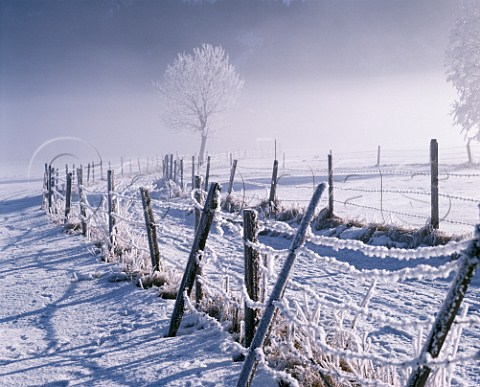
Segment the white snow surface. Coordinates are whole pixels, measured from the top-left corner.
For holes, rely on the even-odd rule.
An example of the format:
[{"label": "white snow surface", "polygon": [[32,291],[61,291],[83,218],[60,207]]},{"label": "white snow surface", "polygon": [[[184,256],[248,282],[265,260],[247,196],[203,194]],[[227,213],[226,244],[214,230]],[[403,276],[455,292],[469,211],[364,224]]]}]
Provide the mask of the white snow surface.
[{"label": "white snow surface", "polygon": [[[113,275],[125,268],[119,263],[104,263],[95,252],[93,242],[76,234],[70,235],[40,208],[42,180],[0,180],[0,386],[71,386],[76,385],[109,386],[235,386],[243,363],[231,360],[239,353],[239,347],[224,325],[200,312],[186,311],[177,337],[166,337],[175,301],[158,298],[158,287],[144,290],[127,281],[112,282]],[[321,238],[311,235],[303,252],[299,255],[281,312],[299,324],[303,313],[311,321],[315,307],[321,306],[322,318],[338,322],[338,318],[356,322],[359,331],[365,334],[368,360],[385,359],[400,372],[399,378],[406,377],[423,341],[448,291],[453,275],[450,260],[444,257],[404,260],[388,256],[368,257],[361,252],[318,244]],[[384,214],[369,212],[368,205],[386,209],[389,203],[398,211],[419,210],[420,203],[410,201],[419,177],[382,177],[381,190],[368,184],[372,177],[371,169],[363,169],[353,178],[337,178],[338,189],[349,194],[338,202],[338,212],[342,216],[365,220],[384,218]],[[190,196],[163,201],[161,192],[155,198],[154,209],[162,258],[177,277],[182,275],[193,238],[193,208]],[[242,241],[234,224],[240,218],[234,218],[234,223],[216,223],[208,239],[204,272],[206,287],[221,295],[227,277],[232,290],[243,277]],[[480,345],[480,277],[477,271],[465,299],[469,307],[456,357],[452,385],[480,386],[478,364]],[[147,176],[118,178],[119,226],[125,219],[125,228],[141,228],[144,222],[137,200],[126,200],[142,184],[154,189],[160,173],[156,172]],[[270,291],[290,243],[293,230],[275,221],[271,226],[277,231],[261,237],[260,241],[274,251],[267,254],[266,269]],[[294,177],[284,172],[279,196],[295,201],[292,205],[305,204],[312,190],[310,171],[299,171]],[[235,182],[234,191],[251,201],[263,198],[269,184],[268,173],[250,173],[248,165],[243,171],[239,162],[243,182]],[[474,200],[460,200],[456,215],[449,212],[450,219],[458,222],[448,225],[467,239],[471,236],[471,225],[479,221]],[[260,364],[253,382],[254,386],[277,386],[273,373]],[[458,194],[467,199],[478,197],[479,184],[474,181],[456,186]],[[104,180],[87,187],[91,206],[98,206],[98,192],[106,193]],[[354,228],[346,230],[330,230],[329,235],[336,235],[349,246],[348,239],[365,232]],[[351,188],[364,194],[358,211],[347,208]],[[228,168],[214,168],[210,181],[228,182]],[[386,201],[389,188],[407,199]],[[371,244],[392,243],[388,236],[380,235]],[[376,196],[383,195],[381,203],[372,205],[370,196],[372,188]],[[148,265],[149,254],[140,250],[142,265]],[[368,307],[360,306],[368,292]],[[459,171],[463,180],[472,171]],[[147,248],[146,242],[136,239],[140,247]]]},{"label": "white snow surface", "polygon": [[[40,208],[41,196],[39,189],[41,182],[1,184],[0,211],[0,386],[204,386],[235,385],[242,363],[232,361],[232,341],[215,321],[197,314],[186,316],[176,338],[164,338],[169,325],[174,302],[160,299],[154,289],[142,290],[128,282],[109,283],[110,274],[119,270],[114,265],[103,263],[88,251],[92,244],[80,236],[64,234],[61,226],[53,224]],[[255,382],[261,385],[277,385],[272,379],[260,371]]]}]

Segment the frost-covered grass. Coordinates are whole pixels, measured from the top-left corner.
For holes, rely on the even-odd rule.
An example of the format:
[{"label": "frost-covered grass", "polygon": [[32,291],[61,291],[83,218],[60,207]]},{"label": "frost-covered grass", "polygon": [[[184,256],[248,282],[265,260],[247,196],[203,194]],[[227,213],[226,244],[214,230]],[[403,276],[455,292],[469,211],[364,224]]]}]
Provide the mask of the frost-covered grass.
[{"label": "frost-covered grass", "polygon": [[[435,232],[424,226],[426,217],[418,229],[402,221],[395,223],[394,217],[374,224],[367,219],[379,218],[373,205],[360,205],[363,215],[350,212],[348,197],[335,211],[337,218],[318,217],[304,250],[300,252],[295,271],[275,325],[260,362],[281,384],[320,385],[404,385],[450,283],[457,265],[448,257],[462,247],[448,247],[429,257],[423,250],[413,253],[379,248],[369,255],[378,245],[397,249],[440,244],[461,238]],[[97,204],[89,206],[89,238],[101,246],[104,260],[116,262],[126,273],[134,273],[143,287],[155,284],[155,278],[162,294],[172,294],[180,278],[193,238],[193,207],[189,190],[155,176],[144,176],[117,180],[116,248],[109,247],[105,199],[99,199],[99,192],[106,192],[103,181],[89,185],[89,195]],[[242,255],[243,248],[240,210],[247,206],[259,209],[264,228],[258,247],[264,259],[262,266],[264,294],[268,297],[296,226],[303,213],[304,199],[300,197],[282,197],[291,188],[284,186],[279,188],[274,210],[266,198],[267,176],[243,175],[242,189],[223,199],[223,213],[219,213],[202,258],[203,273],[200,279],[205,293],[198,309],[216,320],[239,343],[243,342],[242,310],[244,301]],[[479,382],[474,367],[479,346],[479,305],[478,292],[472,291],[467,300],[470,310],[465,317],[463,337],[454,333],[434,371],[432,385],[445,386]],[[147,186],[152,192],[162,263],[161,273],[152,273],[143,217],[138,191],[140,186]],[[388,192],[383,179],[381,194],[407,195],[406,201],[398,206],[411,205],[412,177],[405,179],[393,174],[387,181],[396,187]],[[306,176],[292,177],[288,181],[298,196],[312,190],[304,183]],[[360,192],[371,193],[364,185],[374,180],[367,168],[356,179]],[[457,225],[463,230],[457,234],[468,235],[463,224],[476,221],[467,210]],[[387,210],[386,198],[382,197],[380,214]],[[57,218],[62,214],[60,204],[51,217]],[[479,287],[477,274],[473,284],[474,290]],[[219,181],[229,176],[219,171]],[[344,186],[353,180],[345,178]],[[465,190],[465,199],[471,198]],[[461,172],[462,179],[468,174]]]}]

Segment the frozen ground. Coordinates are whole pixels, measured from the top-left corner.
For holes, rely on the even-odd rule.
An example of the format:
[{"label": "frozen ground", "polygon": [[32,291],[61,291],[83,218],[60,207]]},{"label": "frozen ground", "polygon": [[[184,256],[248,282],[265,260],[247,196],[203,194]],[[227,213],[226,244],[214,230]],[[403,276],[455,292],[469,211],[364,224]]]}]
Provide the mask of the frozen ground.
[{"label": "frozen ground", "polygon": [[[58,225],[52,224],[40,208],[39,181],[29,183],[17,182],[1,183],[0,224],[0,386],[72,386],[79,385],[102,386],[205,386],[234,385],[242,364],[232,362],[231,340],[213,320],[195,315],[187,317],[178,336],[174,338],[163,338],[171,316],[173,301],[161,300],[154,290],[141,290],[129,282],[109,282],[110,275],[118,269],[113,265],[102,263],[88,251],[92,245],[79,236],[66,235]],[[258,378],[259,385],[276,385],[261,372]]]},{"label": "frozen ground", "polygon": [[[105,264],[94,253],[93,243],[77,235],[68,235],[41,210],[41,180],[3,179],[0,183],[0,241],[2,254],[0,260],[0,385],[48,385],[59,386],[82,385],[125,385],[180,386],[235,385],[243,363],[231,361],[239,349],[223,325],[199,313],[187,313],[177,338],[164,338],[171,316],[174,301],[159,299],[157,289],[141,290],[131,282],[110,282],[126,263]],[[447,272],[447,278],[418,278],[414,275],[401,281],[377,278],[376,288],[369,305],[369,316],[382,316],[388,319],[380,324],[374,318],[358,322],[359,330],[367,334],[373,355],[383,356],[394,364],[411,361],[415,355],[414,341],[428,334],[409,322],[418,322],[423,328],[438,310],[448,289],[453,274]],[[449,260],[444,257],[427,260],[400,261],[393,258],[369,258],[359,252],[320,246],[313,240],[306,246],[318,256],[301,255],[286,298],[305,304],[332,305],[347,314],[352,305],[360,305],[371,285],[371,278],[357,273],[375,269],[393,272],[425,264],[432,268],[441,267]],[[390,176],[378,182],[378,170],[369,168],[337,177],[339,215],[356,219],[382,219],[385,215],[368,207],[391,209],[420,216],[420,225],[429,217],[422,203],[410,199],[426,187],[424,183],[412,187],[425,165],[407,168],[415,175]],[[193,214],[181,206],[191,206],[188,196],[169,201],[155,200],[154,208],[159,224],[159,240],[163,258],[177,276],[181,275],[192,241]],[[216,227],[209,238],[205,274],[207,288],[222,287],[227,277],[233,289],[242,274],[242,243],[235,229]],[[453,384],[471,386],[480,384],[478,373],[478,352],[480,348],[480,282],[478,271],[466,299],[472,320],[465,327],[457,355],[465,360],[456,365]],[[158,172],[143,177],[117,176],[117,186],[121,216],[118,226],[134,235],[133,229],[140,229],[143,219],[137,193],[139,185],[149,185],[160,177]],[[303,167],[300,161],[291,169],[282,171],[283,186],[279,187],[279,197],[294,205],[304,205],[312,193],[312,186],[325,178],[325,170]],[[234,186],[236,194],[248,198],[252,204],[264,197],[269,185],[269,160],[263,170],[239,161],[241,177]],[[449,211],[448,218],[467,239],[472,226],[479,220],[474,201],[458,200],[457,215]],[[278,250],[289,248],[291,230],[280,232],[277,225],[271,226],[278,231],[262,236],[261,242]],[[453,184],[462,200],[478,196],[478,183],[471,179],[464,184]],[[260,386],[277,385],[270,373],[260,366],[253,384]],[[89,201],[96,205],[106,185],[104,181],[89,185]],[[211,181],[227,182],[229,169],[216,166]],[[461,180],[476,174],[475,170],[452,170]],[[274,273],[282,265],[282,254],[270,261]],[[351,264],[357,272],[342,272],[340,263]],[[350,193],[348,189],[361,190],[362,198]],[[334,320],[334,312],[324,312],[324,318]],[[397,197],[387,200],[387,189],[398,191],[389,193]],[[138,267],[148,261],[144,254]],[[376,194],[377,204],[367,197]],[[389,218],[391,222],[398,221],[397,215]],[[323,300],[315,300],[316,295],[324,296]],[[352,201],[360,206],[353,210]],[[450,175],[444,182],[454,181]],[[342,189],[348,196],[341,198]],[[270,277],[270,288],[275,279]]]}]

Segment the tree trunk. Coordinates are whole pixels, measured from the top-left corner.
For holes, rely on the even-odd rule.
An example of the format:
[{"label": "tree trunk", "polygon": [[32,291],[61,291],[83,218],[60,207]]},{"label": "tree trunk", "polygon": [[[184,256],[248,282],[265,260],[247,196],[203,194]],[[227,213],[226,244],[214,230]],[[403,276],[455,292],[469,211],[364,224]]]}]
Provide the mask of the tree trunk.
[{"label": "tree trunk", "polygon": [[206,143],[207,139],[207,135],[202,134],[201,137],[201,144],[199,154],[199,165],[203,165],[204,161],[204,156]]},{"label": "tree trunk", "polygon": [[473,164],[473,160],[471,150],[471,139],[469,139],[466,145],[468,158],[468,162],[471,166]]}]

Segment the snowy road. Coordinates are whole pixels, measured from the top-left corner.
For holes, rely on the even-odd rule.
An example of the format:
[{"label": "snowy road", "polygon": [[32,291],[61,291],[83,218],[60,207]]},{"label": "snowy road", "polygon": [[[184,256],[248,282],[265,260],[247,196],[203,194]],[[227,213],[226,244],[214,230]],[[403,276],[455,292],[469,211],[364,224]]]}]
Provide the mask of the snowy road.
[{"label": "snowy road", "polygon": [[[89,246],[83,237],[64,234],[59,225],[51,224],[40,207],[41,199],[38,193],[39,182],[0,182],[1,194],[0,203],[0,386],[73,386],[78,385],[101,386],[198,386],[235,385],[242,364],[231,361],[231,342],[212,320],[198,321],[198,315],[185,316],[183,327],[176,338],[162,338],[169,323],[174,301],[160,300],[154,290],[140,290],[131,283],[125,282],[112,283],[108,280],[117,267],[100,262],[89,251]],[[274,385],[271,379],[260,373],[256,379],[260,385]]]}]

